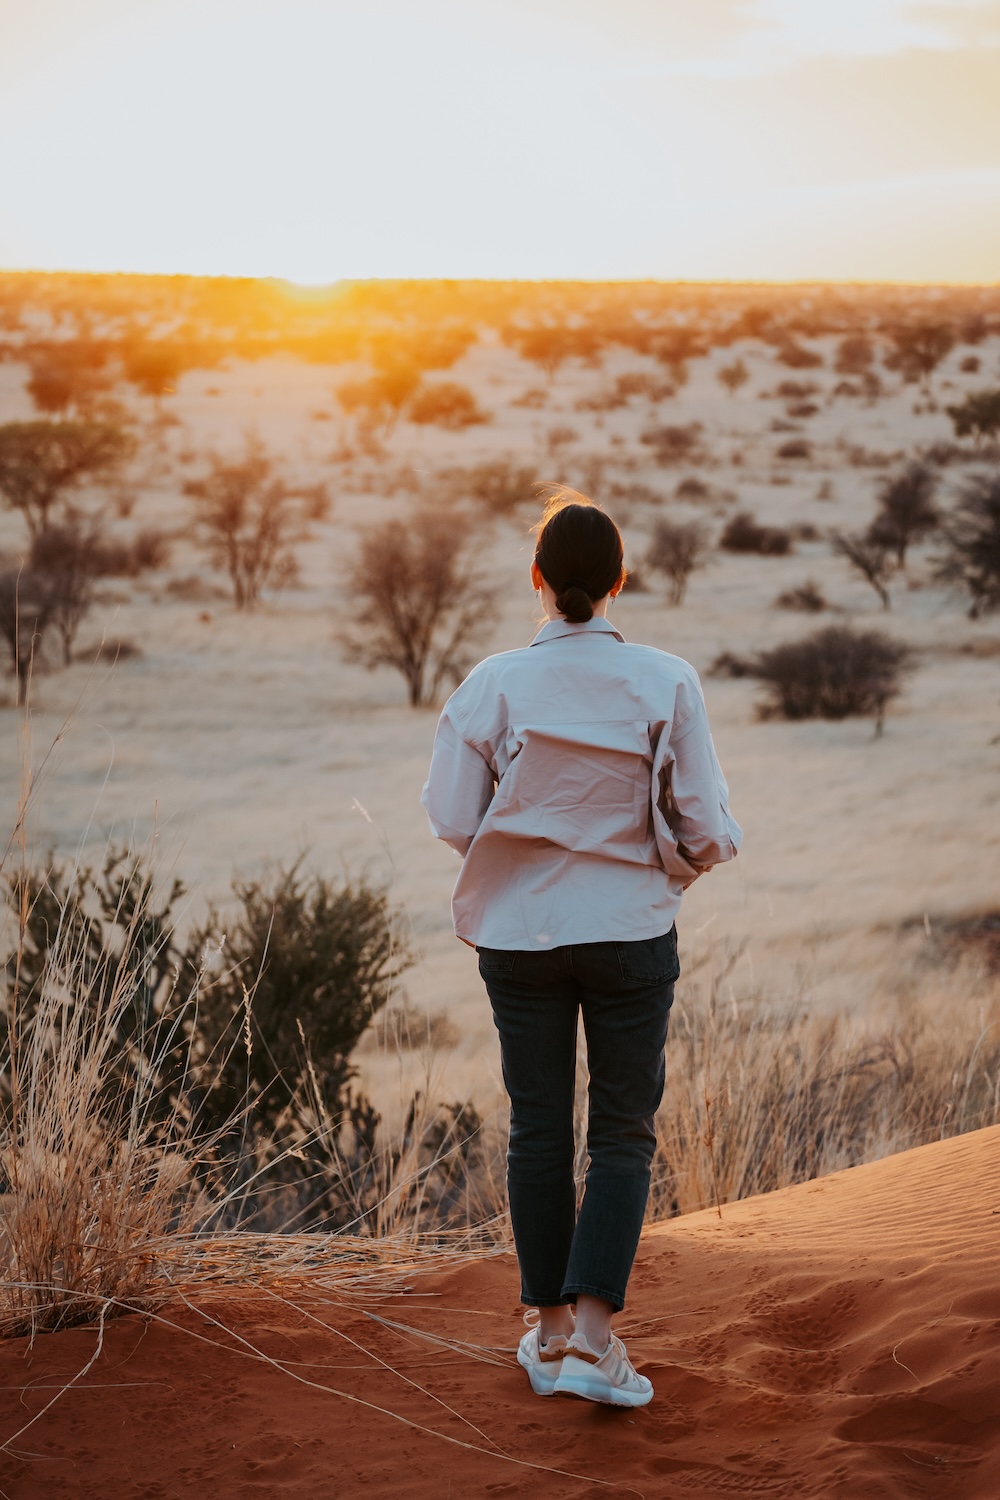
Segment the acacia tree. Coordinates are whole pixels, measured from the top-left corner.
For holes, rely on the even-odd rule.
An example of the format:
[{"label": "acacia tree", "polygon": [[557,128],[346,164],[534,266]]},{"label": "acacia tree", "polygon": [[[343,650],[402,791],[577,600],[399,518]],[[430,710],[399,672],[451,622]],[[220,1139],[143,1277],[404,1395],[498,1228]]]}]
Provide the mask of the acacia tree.
[{"label": "acacia tree", "polygon": [[900,474],[884,483],[879,494],[879,510],[868,531],[868,540],[895,552],[898,566],[904,568],[907,548],[933,531],[939,523],[939,513],[934,501],[938,477],[929,465],[914,460]]},{"label": "acacia tree", "polygon": [[342,638],[346,655],[368,667],[391,666],[406,680],[411,707],[434,702],[444,681],[459,682],[474,657],[474,647],[492,613],[496,594],[470,559],[474,528],[456,513],[424,504],[405,520],[392,519],[362,531],[358,556],[346,579],[359,607],[352,623]]},{"label": "acacia tree", "polygon": [[255,607],[264,588],[288,580],[295,572],[293,545],[304,538],[308,521],[323,518],[329,507],[324,486],[290,486],[275,470],[275,462],[258,439],[250,437],[242,460],[230,461],[212,454],[207,475],[185,482],[184,490],[194,501],[198,532],[213,564],[229,573],[237,609],[247,609]]},{"label": "acacia tree", "polygon": [[677,522],[662,517],[656,523],[645,558],[648,568],[663,572],[669,580],[669,602],[676,607],[683,603],[691,573],[706,564],[709,548],[709,538],[707,530],[699,521]]},{"label": "acacia tree", "polygon": [[962,491],[957,505],[942,528],[946,548],[938,561],[937,575],[942,581],[959,584],[970,596],[969,616],[974,619],[987,612],[1000,609],[1000,473],[970,477]]},{"label": "acacia tree", "polygon": [[122,429],[109,423],[36,420],[0,425],[0,493],[9,506],[22,512],[33,544],[47,530],[54,509],[83,484],[112,478],[134,451],[134,439]]}]

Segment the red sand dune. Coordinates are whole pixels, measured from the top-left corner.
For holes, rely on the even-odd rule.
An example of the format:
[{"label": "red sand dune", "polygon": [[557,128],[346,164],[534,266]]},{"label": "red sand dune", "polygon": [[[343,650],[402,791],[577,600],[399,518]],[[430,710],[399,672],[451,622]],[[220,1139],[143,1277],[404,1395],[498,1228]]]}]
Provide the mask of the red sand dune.
[{"label": "red sand dune", "polygon": [[[513,1259],[499,1256],[415,1281],[413,1292],[368,1305],[380,1316],[441,1337],[502,1350],[487,1363],[373,1320],[365,1311],[306,1291],[290,1302],[235,1291],[195,1310],[166,1308],[164,1322],[131,1315],[108,1325],[100,1360],[0,1460],[0,1490],[12,1500],[119,1500],[369,1497],[457,1500],[480,1496],[610,1497],[845,1497],[938,1497],[998,1500],[1000,1491],[1000,1128],[992,1128],[763,1197],[661,1225],[645,1235],[621,1332],[657,1391],[650,1407],[629,1413],[569,1399],[534,1397],[512,1355],[521,1328]],[[0,1439],[10,1438],[94,1353],[95,1331],[82,1329],[0,1345]]]}]

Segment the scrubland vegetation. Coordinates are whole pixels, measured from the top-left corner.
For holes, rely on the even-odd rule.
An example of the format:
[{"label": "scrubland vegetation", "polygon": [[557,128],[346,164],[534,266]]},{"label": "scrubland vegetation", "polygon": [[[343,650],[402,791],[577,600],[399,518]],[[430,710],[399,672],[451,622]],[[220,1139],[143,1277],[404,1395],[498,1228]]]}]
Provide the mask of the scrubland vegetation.
[{"label": "scrubland vegetation", "polygon": [[[32,718],[57,743],[72,735],[76,701],[101,689],[119,756],[151,804],[174,761],[173,796],[205,777],[209,790],[180,865],[191,897],[131,848],[148,809],[115,804],[129,839],[101,845],[98,757],[81,756],[60,811],[29,838],[15,775],[2,782],[9,801],[0,1090],[0,1239],[8,1255],[7,1330],[89,1318],[221,1265],[269,1264],[278,1232],[305,1258],[318,1235],[438,1246],[503,1239],[502,1132],[488,1030],[446,945],[448,868],[431,864],[413,809],[439,701],[478,656],[531,639],[526,573],[540,485],[567,482],[606,504],[625,529],[630,580],[613,616],[627,634],[690,655],[704,675],[741,821],[750,800],[747,853],[780,839],[779,792],[787,797],[811,864],[866,891],[864,857],[893,849],[900,820],[948,795],[947,818],[927,825],[926,876],[899,856],[879,911],[851,907],[841,937],[899,956],[898,977],[873,1004],[826,1003],[814,971],[776,974],[790,935],[748,949],[733,897],[712,912],[697,886],[675,1013],[651,1214],[685,1213],[1000,1119],[1000,1002],[992,927],[1000,901],[988,856],[949,906],[935,907],[943,823],[957,827],[952,869],[976,860],[995,805],[1000,726],[987,673],[1000,655],[1000,295],[993,289],[372,283],[307,293],[268,283],[120,277],[0,276],[0,626],[11,664],[2,709],[11,746]],[[971,740],[956,717],[947,768],[922,757],[917,735],[973,697],[992,721]],[[879,768],[891,745],[913,747],[898,773]],[[855,836],[835,844],[838,797]],[[974,779],[981,800],[961,811],[961,791]],[[767,902],[795,879],[773,876]]]}]

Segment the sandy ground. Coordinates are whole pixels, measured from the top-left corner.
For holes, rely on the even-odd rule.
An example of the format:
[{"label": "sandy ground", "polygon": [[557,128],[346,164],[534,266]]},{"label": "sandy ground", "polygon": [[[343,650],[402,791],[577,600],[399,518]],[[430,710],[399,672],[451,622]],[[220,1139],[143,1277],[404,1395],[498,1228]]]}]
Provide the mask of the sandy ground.
[{"label": "sandy ground", "polygon": [[[704,679],[717,745],[746,839],[740,858],[690,891],[680,925],[684,962],[711,944],[723,955],[746,943],[732,980],[736,996],[753,993],[860,1011],[924,983],[919,951],[899,944],[901,923],[932,930],[940,917],[992,908],[1000,901],[999,622],[969,622],[960,602],[929,582],[929,551],[918,546],[887,615],[823,540],[828,528],[866,525],[887,468],[851,461],[851,450],[901,456],[952,435],[943,404],[995,378],[1000,338],[980,346],[981,373],[961,374],[957,349],[935,375],[936,408],[889,376],[886,395],[871,406],[832,394],[832,342],[818,342],[826,368],[791,372],[753,340],[691,363],[689,382],[671,399],[596,415],[576,407],[626,370],[658,368],[629,352],[611,351],[600,370],[570,362],[552,381],[496,342],[476,345],[445,377],[468,384],[493,421],[459,434],[398,424],[381,463],[337,464],[336,448],[352,429],[340,417],[332,389],[352,372],[277,359],[186,375],[163,405],[173,421],[150,446],[131,524],[155,523],[177,533],[170,568],[135,582],[111,580],[81,637],[82,649],[106,636],[128,639],[140,653],[112,668],[83,660],[38,679],[29,751],[9,687],[0,714],[0,827],[12,823],[25,762],[41,768],[30,826],[33,848],[98,859],[108,840],[156,838],[160,867],[185,879],[191,913],[227,891],[231,875],[300,854],[328,874],[363,870],[390,882],[422,957],[403,982],[410,1005],[449,1016],[460,1033],[454,1051],[438,1060],[442,1095],[487,1097],[497,1088],[493,1035],[473,956],[452,938],[448,905],[456,858],[429,838],[419,800],[437,715],[406,708],[402,680],[386,669],[372,675],[343,660],[335,637],[351,607],[344,569],[361,524],[406,510],[411,497],[380,493],[380,476],[407,464],[426,477],[442,466],[507,456],[583,482],[589,460],[604,458],[609,479],[652,486],[678,515],[700,515],[717,528],[738,503],[768,523],[819,529],[785,558],[717,554],[693,579],[683,608],[667,608],[660,587],[620,599],[614,617],[625,635],[684,655],[704,672],[719,652],[763,648],[833,621],[887,629],[919,650],[919,662],[878,741],[869,722],[759,723],[752,682]],[[299,552],[303,582],[241,616],[192,544],[182,482],[210,446],[234,449],[251,426],[296,474],[328,481],[335,507]],[[482,533],[481,553],[506,595],[476,655],[530,641],[535,604],[527,580],[530,513]],[[765,394],[790,377],[816,383],[818,412],[797,425],[814,444],[809,460],[780,461],[784,403]],[[659,469],[638,436],[651,422],[703,423],[704,463]],[[809,578],[817,580],[834,609],[811,617],[773,608],[776,594]],[[615,502],[632,558],[640,560],[660,505]],[[21,365],[0,364],[0,420],[32,415]],[[383,1105],[401,1088],[397,1062],[363,1050],[365,1082]],[[735,399],[722,392],[715,369],[742,356],[752,379]],[[670,501],[678,481],[696,473],[713,491],[698,507]],[[0,547],[13,556],[24,541],[11,514],[0,516]],[[553,457],[547,434],[562,425],[576,433]],[[528,388],[542,392],[542,409],[513,405]],[[942,470],[942,496],[953,492],[962,470]]]},{"label": "sandy ground", "polygon": [[995,1500],[1000,1490],[1000,1296],[996,1275],[997,1224],[1000,1213],[1000,1126],[922,1148],[830,1177],[656,1226],[644,1235],[621,1331],[656,1392],[644,1410],[621,1411],[565,1397],[536,1398],[513,1358],[520,1327],[515,1268],[507,1254],[416,1279],[405,1293],[361,1303],[329,1296],[316,1283],[279,1299],[237,1290],[191,1308],[168,1304],[154,1317],[129,1315],[107,1325],[101,1357],[68,1389],[96,1350],[94,1328],[0,1344],[0,1488],[10,1500],[157,1500],[392,1496],[415,1500],[527,1495],[708,1500],[730,1495],[827,1500]]}]

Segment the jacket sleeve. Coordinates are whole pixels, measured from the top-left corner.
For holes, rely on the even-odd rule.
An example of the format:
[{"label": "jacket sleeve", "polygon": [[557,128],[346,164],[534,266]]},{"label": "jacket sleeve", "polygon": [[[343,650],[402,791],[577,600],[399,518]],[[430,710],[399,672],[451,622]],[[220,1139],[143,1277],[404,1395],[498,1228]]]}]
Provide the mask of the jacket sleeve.
[{"label": "jacket sleeve", "polygon": [[728,789],[716,755],[709,728],[706,708],[698,679],[692,673],[692,680],[683,684],[678,692],[677,707],[686,711],[679,724],[669,725],[661,735],[654,757],[652,784],[654,833],[666,872],[688,885],[702,872],[698,867],[712,866],[735,858],[742,839],[742,831],[728,810]]},{"label": "jacket sleeve", "polygon": [[445,706],[438,724],[428,777],[420,799],[427,813],[433,835],[447,843],[464,858],[494,796],[495,783],[492,769],[481,753],[463,738],[451,701]]}]

